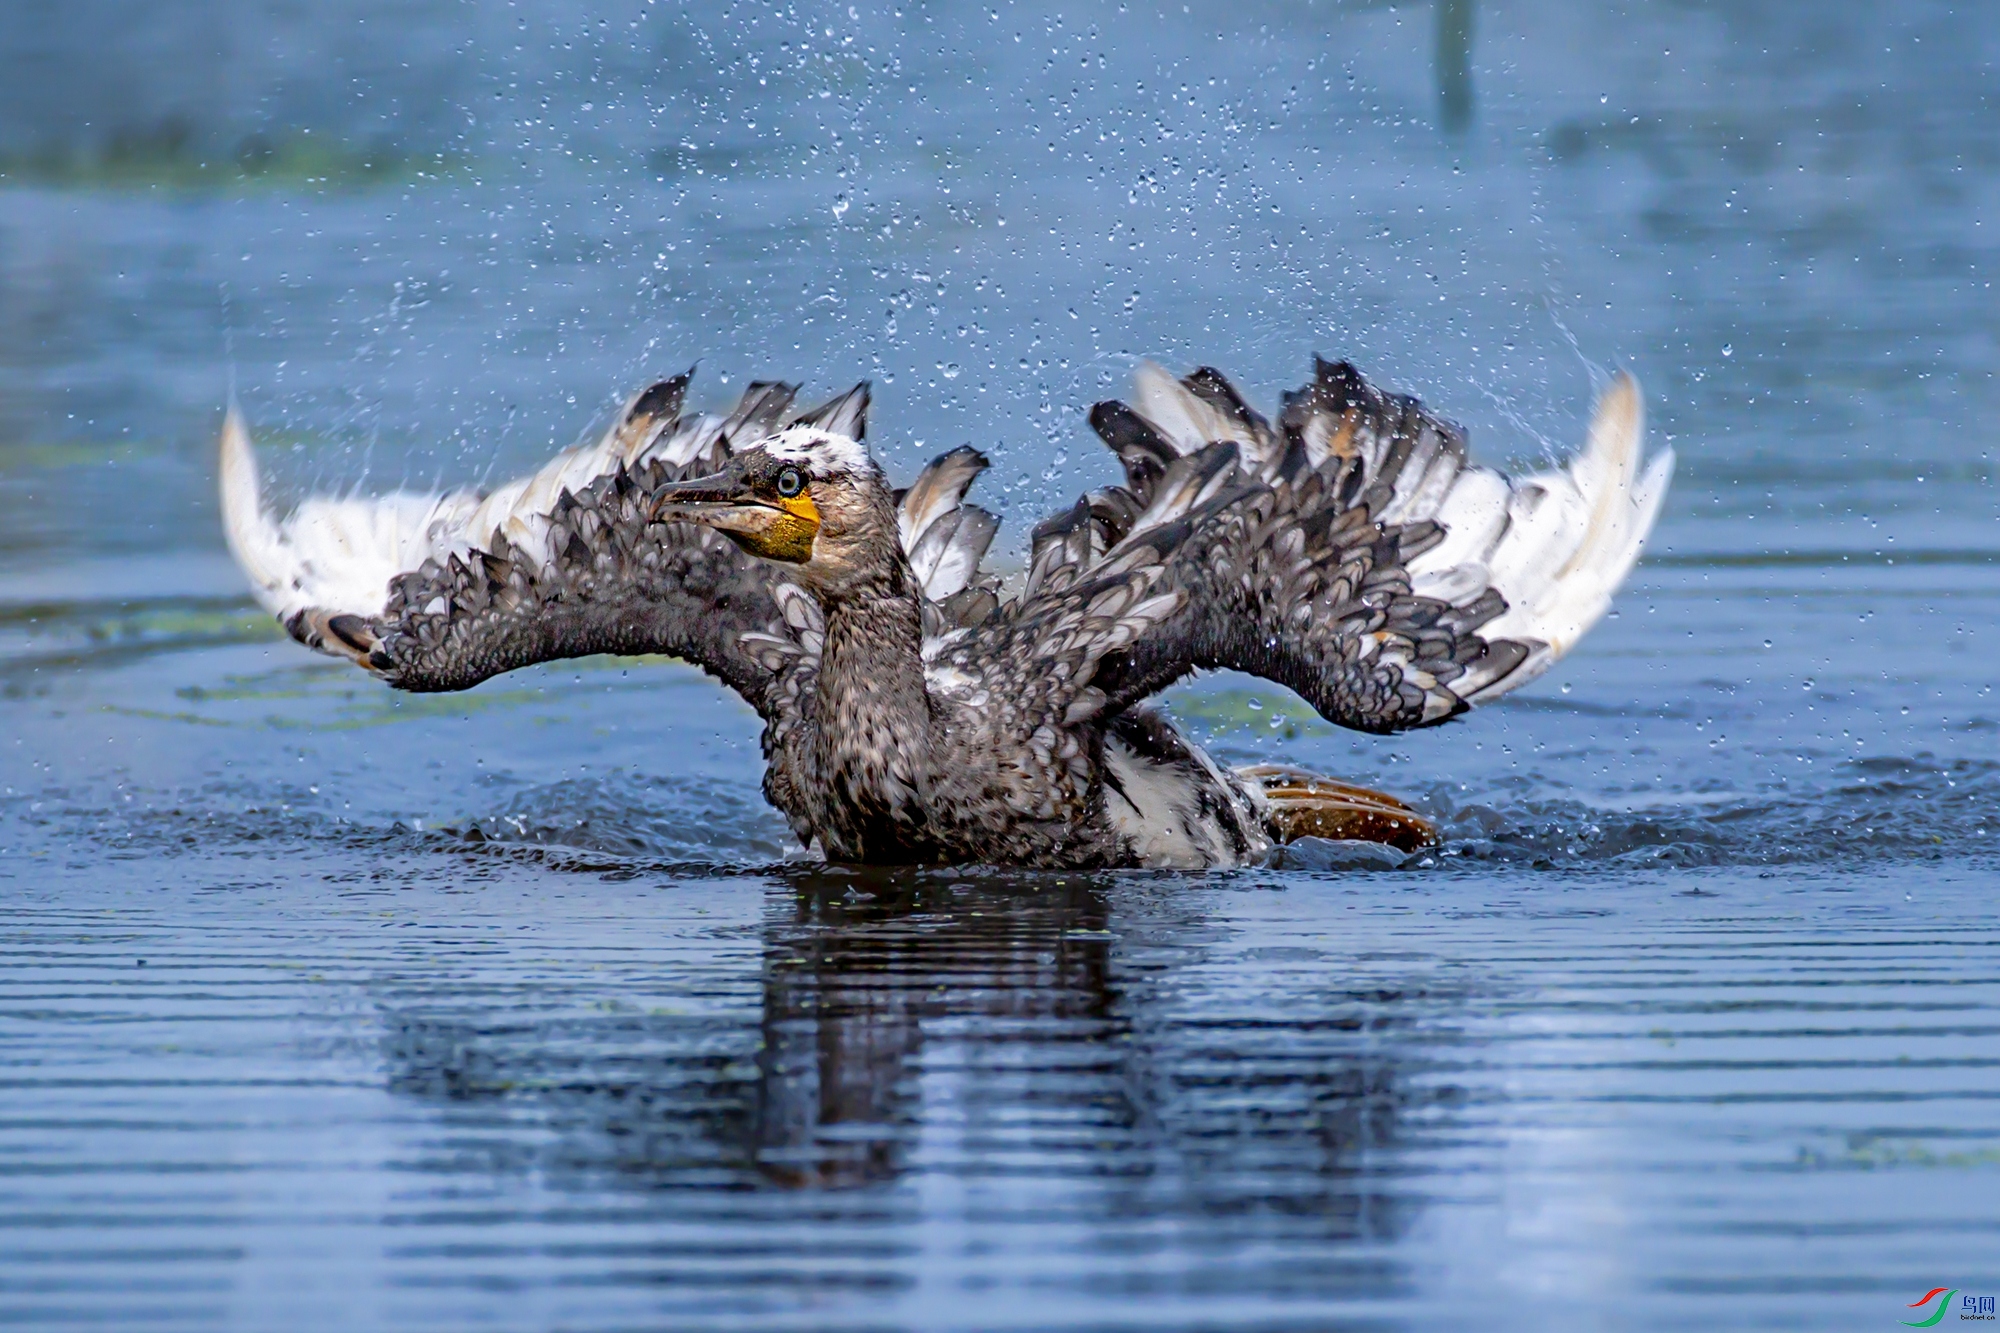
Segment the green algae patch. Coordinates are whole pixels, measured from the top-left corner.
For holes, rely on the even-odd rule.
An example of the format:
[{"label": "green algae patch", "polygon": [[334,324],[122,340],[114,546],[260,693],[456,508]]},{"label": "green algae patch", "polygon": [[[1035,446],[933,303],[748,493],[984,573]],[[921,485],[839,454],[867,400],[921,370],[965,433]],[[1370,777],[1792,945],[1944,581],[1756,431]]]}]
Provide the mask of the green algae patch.
[{"label": "green algae patch", "polygon": [[196,194],[298,189],[354,189],[444,177],[462,170],[466,162],[456,154],[418,154],[388,143],[358,144],[308,131],[252,133],[230,145],[195,135],[186,123],[172,118],[142,129],[120,131],[96,143],[51,143],[27,150],[0,154],[0,186],[80,190],[153,191]]},{"label": "green algae patch", "polygon": [[1289,740],[1307,736],[1328,736],[1337,731],[1295,696],[1266,689],[1235,687],[1177,690],[1170,696],[1169,709],[1175,717],[1205,729],[1211,735],[1246,733]]}]

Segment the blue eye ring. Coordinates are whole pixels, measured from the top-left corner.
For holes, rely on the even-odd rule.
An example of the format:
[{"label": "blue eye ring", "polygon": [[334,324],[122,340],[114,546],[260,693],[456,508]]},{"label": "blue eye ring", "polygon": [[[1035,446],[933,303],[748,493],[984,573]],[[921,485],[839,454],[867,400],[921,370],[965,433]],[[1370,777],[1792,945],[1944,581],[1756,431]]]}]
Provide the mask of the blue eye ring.
[{"label": "blue eye ring", "polygon": [[803,473],[797,468],[787,466],[779,472],[776,479],[776,488],[779,495],[785,498],[794,498],[805,489],[805,479]]}]

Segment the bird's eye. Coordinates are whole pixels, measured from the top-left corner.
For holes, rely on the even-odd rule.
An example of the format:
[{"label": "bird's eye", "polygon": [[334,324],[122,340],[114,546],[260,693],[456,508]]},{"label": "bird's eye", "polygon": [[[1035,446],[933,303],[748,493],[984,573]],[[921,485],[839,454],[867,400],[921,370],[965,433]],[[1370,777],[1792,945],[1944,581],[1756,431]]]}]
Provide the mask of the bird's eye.
[{"label": "bird's eye", "polygon": [[778,473],[776,483],[777,493],[786,498],[797,497],[805,487],[805,478],[799,469],[787,466]]}]

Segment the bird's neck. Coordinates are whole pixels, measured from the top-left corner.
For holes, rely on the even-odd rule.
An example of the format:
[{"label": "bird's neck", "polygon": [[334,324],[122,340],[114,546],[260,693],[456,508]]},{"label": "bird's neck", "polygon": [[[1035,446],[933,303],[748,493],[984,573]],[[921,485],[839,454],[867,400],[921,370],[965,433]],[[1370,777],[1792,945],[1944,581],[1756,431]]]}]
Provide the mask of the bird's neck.
[{"label": "bird's neck", "polygon": [[841,859],[893,860],[919,857],[926,827],[924,808],[929,784],[930,712],[923,675],[920,608],[913,577],[898,552],[884,578],[821,599],[825,617],[824,650],[817,684],[815,753],[831,825],[822,831],[828,854]]}]

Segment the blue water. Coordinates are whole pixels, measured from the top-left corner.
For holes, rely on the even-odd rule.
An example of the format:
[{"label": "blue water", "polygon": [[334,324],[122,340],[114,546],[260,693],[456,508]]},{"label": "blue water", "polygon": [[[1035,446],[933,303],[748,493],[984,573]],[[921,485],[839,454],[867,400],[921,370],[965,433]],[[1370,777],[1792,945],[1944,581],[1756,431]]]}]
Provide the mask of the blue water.
[{"label": "blue water", "polygon": [[[30,5],[0,31],[0,1317],[29,1328],[1889,1328],[1929,1288],[1999,1289],[2000,504],[1993,444],[2000,19],[1951,5],[1262,5],[1118,8],[400,4]],[[967,440],[997,459],[978,497],[1004,514],[1003,565],[1042,512],[1113,474],[1081,417],[1144,357],[1221,367],[1268,405],[1319,350],[1466,422],[1481,457],[1527,467],[1574,447],[1601,376],[1631,368],[1680,464],[1660,529],[1609,620],[1541,683],[1455,725],[1384,741],[1335,732],[1274,686],[1221,676],[1177,688],[1168,705],[1227,759],[1293,761],[1409,796],[1449,835],[1411,863],[1326,849],[1237,875],[860,874],[811,864],[759,797],[755,717],[688,666],[603,659],[517,672],[462,696],[402,697],[286,641],[248,601],[216,529],[212,438],[232,390],[257,429],[279,492],[501,478],[596,430],[632,388],[698,361],[697,399],[719,406],[755,376],[876,385],[870,441],[896,475]]]}]

